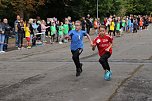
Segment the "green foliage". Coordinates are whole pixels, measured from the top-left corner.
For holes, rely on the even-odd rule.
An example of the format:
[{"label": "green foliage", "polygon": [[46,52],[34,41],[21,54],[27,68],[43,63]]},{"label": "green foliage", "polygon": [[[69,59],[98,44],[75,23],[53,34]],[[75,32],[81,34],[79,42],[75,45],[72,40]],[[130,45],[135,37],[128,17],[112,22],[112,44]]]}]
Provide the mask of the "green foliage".
[{"label": "green foliage", "polygon": [[150,14],[151,11],[152,13],[152,0],[127,0],[127,2],[126,6],[127,10],[126,14],[130,14],[128,13],[135,14],[140,14],[145,15],[146,14]]},{"label": "green foliage", "polygon": [[[26,18],[34,17],[38,15],[42,17],[42,18],[51,17],[55,17],[53,16],[60,18],[60,19],[65,17],[70,16],[75,19],[82,17],[80,16],[85,16],[88,14],[89,14],[94,17],[96,17],[97,9],[97,0],[0,0],[0,17],[15,18],[16,14],[20,14],[20,15],[25,17]],[[120,16],[132,14],[147,14],[149,15],[152,11],[152,0],[99,0],[99,17],[102,17],[112,15],[118,15]]]}]

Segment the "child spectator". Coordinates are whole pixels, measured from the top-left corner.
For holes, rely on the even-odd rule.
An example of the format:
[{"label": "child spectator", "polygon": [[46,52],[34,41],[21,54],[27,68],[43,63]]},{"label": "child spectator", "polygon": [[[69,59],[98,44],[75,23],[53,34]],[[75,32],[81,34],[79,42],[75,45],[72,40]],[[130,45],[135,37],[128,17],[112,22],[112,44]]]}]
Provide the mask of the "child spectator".
[{"label": "child spectator", "polygon": [[63,22],[60,22],[59,27],[59,32],[58,30],[59,38],[59,44],[64,44],[62,43],[63,39],[63,30],[64,30],[63,26]]},{"label": "child spectator", "polygon": [[54,42],[55,36],[57,32],[55,22],[53,21],[50,28],[51,33],[51,37],[50,42],[52,45]]},{"label": "child spectator", "polygon": [[27,48],[30,49],[31,48],[30,37],[30,32],[31,32],[29,28],[30,26],[30,24],[28,22],[25,27],[25,35],[27,43]]}]

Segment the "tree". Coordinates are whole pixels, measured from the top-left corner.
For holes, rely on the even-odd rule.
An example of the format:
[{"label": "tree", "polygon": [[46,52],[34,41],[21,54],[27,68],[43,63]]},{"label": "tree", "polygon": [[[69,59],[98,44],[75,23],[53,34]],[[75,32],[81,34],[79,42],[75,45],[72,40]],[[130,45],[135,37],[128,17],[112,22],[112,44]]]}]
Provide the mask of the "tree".
[{"label": "tree", "polygon": [[[0,17],[6,17],[12,20],[16,18],[15,16],[18,14],[26,18],[34,17],[38,14],[41,18],[54,17],[54,16],[60,19],[61,20],[65,17],[70,16],[74,19],[78,19],[83,16],[85,16],[89,13],[92,17],[96,17],[97,5],[97,0],[0,0]],[[120,16],[132,14],[143,14],[141,15],[147,14],[149,15],[152,11],[152,0],[99,0],[99,17],[103,17],[116,14]]]},{"label": "tree", "polygon": [[129,13],[134,14],[140,14],[145,15],[146,14],[150,14],[150,13],[152,10],[152,0],[127,0],[126,6],[127,10],[126,14],[131,14]]},{"label": "tree", "polygon": [[45,0],[11,0],[11,2],[10,2],[12,6],[14,11],[15,11],[15,14],[19,14],[24,17],[24,16],[28,18],[31,17],[29,16],[33,14],[32,13],[36,12],[38,7],[44,5],[45,5]]}]

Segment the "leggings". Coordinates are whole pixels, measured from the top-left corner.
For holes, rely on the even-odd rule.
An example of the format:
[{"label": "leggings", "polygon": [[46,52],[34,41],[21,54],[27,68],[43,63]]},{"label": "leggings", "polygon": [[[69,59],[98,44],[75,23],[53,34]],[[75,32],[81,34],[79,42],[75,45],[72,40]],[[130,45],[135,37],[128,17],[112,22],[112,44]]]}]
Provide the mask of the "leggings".
[{"label": "leggings", "polygon": [[81,67],[80,68],[81,64],[79,59],[79,55],[82,53],[83,49],[79,48],[78,49],[74,51],[72,49],[71,51],[73,56],[72,57],[73,60],[75,64],[77,70],[79,70]]},{"label": "leggings", "polygon": [[110,72],[110,67],[108,62],[108,58],[111,56],[110,52],[107,52],[101,56],[99,60],[99,61],[102,66],[104,70],[109,70]]}]

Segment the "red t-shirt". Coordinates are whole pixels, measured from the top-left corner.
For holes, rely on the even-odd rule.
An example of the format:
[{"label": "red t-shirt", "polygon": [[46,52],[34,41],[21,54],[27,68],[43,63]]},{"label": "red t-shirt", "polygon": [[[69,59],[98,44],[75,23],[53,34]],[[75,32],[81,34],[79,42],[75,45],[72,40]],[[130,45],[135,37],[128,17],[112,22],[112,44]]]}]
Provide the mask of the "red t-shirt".
[{"label": "red t-shirt", "polygon": [[[112,43],[113,39],[111,36],[107,35],[106,35],[103,37],[102,37],[99,35],[94,39],[93,44],[95,44],[97,47],[99,52],[99,56],[101,56],[106,53],[106,52],[105,48],[106,50],[110,45]],[[109,51],[110,53],[111,55],[112,53],[112,49],[111,47]]]}]

